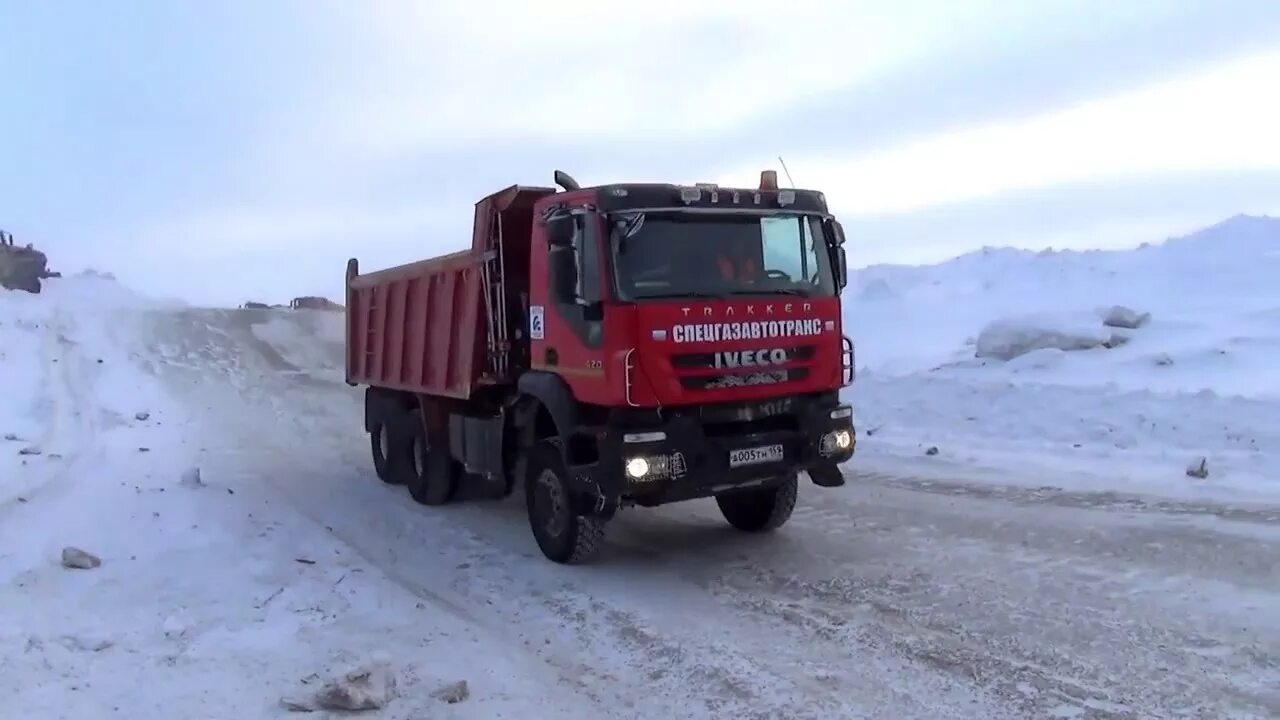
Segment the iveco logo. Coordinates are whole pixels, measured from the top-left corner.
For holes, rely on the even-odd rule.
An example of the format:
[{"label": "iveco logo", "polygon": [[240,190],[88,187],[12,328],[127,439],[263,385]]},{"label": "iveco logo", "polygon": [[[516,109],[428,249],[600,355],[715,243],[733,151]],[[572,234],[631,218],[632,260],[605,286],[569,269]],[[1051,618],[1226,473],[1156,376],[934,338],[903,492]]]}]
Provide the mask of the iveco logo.
[{"label": "iveco logo", "polygon": [[714,353],[712,365],[716,368],[726,368],[757,367],[782,364],[789,360],[786,349],[776,348],[768,349],[737,351],[723,351]]}]

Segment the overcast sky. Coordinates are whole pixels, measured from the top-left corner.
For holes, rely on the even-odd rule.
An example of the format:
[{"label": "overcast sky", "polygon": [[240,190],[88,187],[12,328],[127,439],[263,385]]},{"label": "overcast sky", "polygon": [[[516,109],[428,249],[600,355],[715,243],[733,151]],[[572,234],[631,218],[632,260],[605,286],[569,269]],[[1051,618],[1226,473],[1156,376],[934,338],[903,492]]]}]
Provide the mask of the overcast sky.
[{"label": "overcast sky", "polygon": [[204,303],[277,302],[302,294],[340,295],[346,258],[356,255],[367,270],[465,247],[475,200],[510,183],[548,185],[557,167],[588,184],[621,181],[709,181],[750,186],[783,155],[797,185],[823,190],[849,232],[852,263],[932,262],[985,245],[1115,247],[1155,241],[1240,213],[1280,213],[1280,3],[1267,0],[986,1],[678,2],[342,2],[335,0],[93,3],[0,1],[0,227],[47,250],[58,269],[108,269],[137,290]]}]

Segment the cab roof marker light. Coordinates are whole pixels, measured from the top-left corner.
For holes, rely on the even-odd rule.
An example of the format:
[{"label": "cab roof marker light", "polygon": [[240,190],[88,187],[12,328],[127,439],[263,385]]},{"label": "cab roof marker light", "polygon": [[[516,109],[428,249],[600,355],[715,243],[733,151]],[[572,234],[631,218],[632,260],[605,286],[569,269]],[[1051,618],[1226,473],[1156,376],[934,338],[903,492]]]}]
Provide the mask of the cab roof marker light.
[{"label": "cab roof marker light", "polygon": [[682,187],[680,190],[680,200],[686,204],[697,202],[701,197],[701,189],[697,187]]},{"label": "cab roof marker light", "polygon": [[784,189],[786,190],[779,190],[777,194],[778,204],[781,206],[793,205],[795,201],[795,190]]}]

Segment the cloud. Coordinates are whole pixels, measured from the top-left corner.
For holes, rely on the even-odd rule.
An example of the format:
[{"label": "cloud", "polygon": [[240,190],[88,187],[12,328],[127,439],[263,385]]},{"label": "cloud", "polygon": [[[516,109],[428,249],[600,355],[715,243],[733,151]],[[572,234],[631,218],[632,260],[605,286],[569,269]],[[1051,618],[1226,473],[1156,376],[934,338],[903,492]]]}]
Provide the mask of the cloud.
[{"label": "cloud", "polygon": [[[0,177],[0,221],[35,241],[54,245],[64,267],[72,254],[105,266],[114,260],[170,267],[164,283],[198,265],[190,291],[241,300],[241,284],[267,291],[272,283],[327,283],[353,253],[375,265],[405,261],[466,245],[474,201],[511,183],[549,184],[552,168],[563,167],[584,182],[732,180],[750,183],[782,153],[803,184],[821,185],[851,219],[889,208],[950,207],[975,194],[1016,197],[1020,186],[1072,182],[1088,174],[1082,159],[1096,161],[1102,176],[1217,168],[1234,157],[1230,138],[1160,156],[1177,138],[1156,135],[1110,146],[1120,153],[1049,152],[1039,142],[1078,137],[1081,120],[1055,114],[1127,95],[1272,43],[1280,30],[1280,4],[1234,0],[1213,4],[1047,0],[1035,3],[835,0],[798,4],[753,0],[724,6],[663,0],[638,5],[573,1],[552,8],[511,0],[476,5],[436,2],[289,0],[268,4],[232,0],[215,4],[135,3],[127,13],[96,5],[70,16],[42,6],[0,6],[0,24],[12,31],[0,50],[0,81],[23,98],[20,111],[0,116],[0,153],[14,170]],[[971,150],[996,148],[1005,132],[1035,164]],[[1116,109],[1098,121],[1117,125],[1116,138],[1136,136]],[[1198,112],[1204,122],[1237,122],[1228,113]]]},{"label": "cloud", "polygon": [[1010,246],[1036,250],[1048,247],[1063,249],[1123,248],[1183,235],[1239,213],[1280,215],[1280,169],[1257,171],[1199,172],[1090,181],[1017,191],[903,213],[881,213],[843,217],[849,240],[850,263],[857,266],[882,263],[934,263],[982,246]]},{"label": "cloud", "polygon": [[[1123,95],[1093,100],[1035,116],[1005,119],[930,136],[905,145],[858,155],[793,157],[793,167],[803,167],[803,184],[824,189],[834,207],[847,214],[901,212],[1023,189],[1109,179],[1195,172],[1280,169],[1280,144],[1274,142],[1275,127],[1280,127],[1280,99],[1264,90],[1280,72],[1280,52],[1241,59]],[[729,178],[749,176],[748,168],[725,173]]]}]

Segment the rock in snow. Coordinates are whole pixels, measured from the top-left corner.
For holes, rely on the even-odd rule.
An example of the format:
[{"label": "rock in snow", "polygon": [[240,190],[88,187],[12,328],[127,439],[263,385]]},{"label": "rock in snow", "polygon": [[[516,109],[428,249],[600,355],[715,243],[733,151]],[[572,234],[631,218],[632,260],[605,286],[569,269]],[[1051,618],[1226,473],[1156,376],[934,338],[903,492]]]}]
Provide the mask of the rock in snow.
[{"label": "rock in snow", "polygon": [[197,467],[192,467],[184,472],[181,479],[181,484],[186,487],[195,488],[201,488],[206,486],[201,477],[200,469]]},{"label": "rock in snow", "polygon": [[1207,458],[1201,457],[1189,464],[1186,470],[1187,476],[1199,479],[1204,479],[1208,477],[1209,473],[1207,466]]},{"label": "rock in snow", "polygon": [[1104,314],[1103,324],[1109,327],[1128,329],[1138,329],[1147,323],[1150,318],[1150,313],[1140,313],[1128,307],[1117,305],[1108,309]]},{"label": "rock in snow", "polygon": [[281,698],[280,705],[285,709],[291,712],[304,713],[310,713],[315,711],[316,709],[309,701],[292,698]]},{"label": "rock in snow", "polygon": [[149,419],[151,413],[144,411],[142,411],[135,414],[135,419],[139,421],[145,421]]},{"label": "rock in snow", "polygon": [[83,550],[73,547],[68,546],[63,549],[61,555],[61,563],[63,567],[71,569],[93,569],[101,566],[101,560],[96,556]]},{"label": "rock in snow", "polygon": [[396,683],[394,675],[386,668],[365,667],[353,671],[340,678],[328,682],[315,696],[315,705],[320,709],[339,711],[356,711],[380,709],[389,703],[396,693]]},{"label": "rock in snow", "polygon": [[977,339],[975,356],[979,358],[991,358],[1007,361],[1036,350],[1053,349],[1064,351],[1078,351],[1102,347],[1114,341],[1113,335],[1102,327],[1079,321],[1075,318],[1063,318],[1046,315],[1032,315],[998,320],[984,326]]},{"label": "rock in snow", "polygon": [[462,680],[457,682],[446,685],[432,692],[431,696],[436,699],[449,704],[455,704],[465,701],[469,696],[469,688],[466,680]]}]

